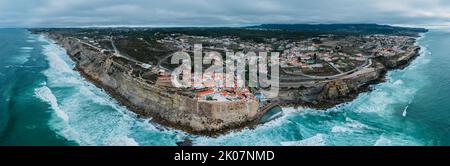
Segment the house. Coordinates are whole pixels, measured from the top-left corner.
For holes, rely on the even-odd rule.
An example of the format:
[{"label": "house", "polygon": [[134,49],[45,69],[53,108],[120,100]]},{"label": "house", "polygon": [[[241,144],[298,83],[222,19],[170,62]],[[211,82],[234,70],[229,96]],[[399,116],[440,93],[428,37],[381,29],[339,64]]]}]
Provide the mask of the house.
[{"label": "house", "polygon": [[196,94],[199,100],[200,99],[207,99],[205,97],[214,93],[215,91],[212,89],[208,89],[210,90],[200,91],[202,92],[197,92],[197,94]]}]

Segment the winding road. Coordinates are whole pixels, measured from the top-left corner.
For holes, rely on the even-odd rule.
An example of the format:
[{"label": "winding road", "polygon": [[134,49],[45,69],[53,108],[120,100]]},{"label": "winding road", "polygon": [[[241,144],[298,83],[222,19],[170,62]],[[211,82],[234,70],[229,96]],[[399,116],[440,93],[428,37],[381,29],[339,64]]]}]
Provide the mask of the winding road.
[{"label": "winding road", "polygon": [[308,75],[301,72],[290,72],[283,70],[286,74],[296,76],[303,76],[303,77],[312,79],[317,80],[323,80],[336,79],[345,76],[349,75],[357,71],[368,67],[372,65],[372,61],[370,58],[366,58],[366,61],[360,66],[356,68],[346,72],[342,72],[342,70],[340,74],[339,74],[328,76],[318,76]]},{"label": "winding road", "polygon": [[356,68],[346,72],[341,73],[336,75],[328,76],[317,76],[307,75],[303,73],[299,72],[288,72],[283,70],[283,73],[284,72],[289,75],[289,76],[280,79],[280,87],[290,88],[294,88],[314,84],[321,81],[331,80],[338,79],[348,76],[360,70],[365,69],[371,66],[373,62],[372,63],[372,59],[366,57],[366,61],[360,66]]}]

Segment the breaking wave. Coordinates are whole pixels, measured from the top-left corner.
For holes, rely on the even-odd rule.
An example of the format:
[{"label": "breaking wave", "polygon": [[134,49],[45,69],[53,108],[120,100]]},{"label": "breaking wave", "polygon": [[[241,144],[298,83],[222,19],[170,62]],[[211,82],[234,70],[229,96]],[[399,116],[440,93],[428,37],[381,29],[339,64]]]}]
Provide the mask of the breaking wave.
[{"label": "breaking wave", "polygon": [[42,100],[49,103],[54,111],[55,111],[56,115],[60,118],[65,122],[67,122],[69,121],[69,117],[68,116],[65,112],[61,110],[57,102],[57,100],[53,93],[52,92],[47,86],[45,86],[35,89],[35,95],[41,99]]},{"label": "breaking wave", "polygon": [[309,138],[304,139],[299,141],[283,142],[282,143],[283,146],[327,146],[326,141],[325,137],[327,137],[323,134],[318,134],[314,136]]},{"label": "breaking wave", "polygon": [[[424,143],[403,133],[402,116],[403,108],[412,101],[419,89],[427,83],[425,75],[421,74],[421,70],[429,61],[428,57],[431,53],[427,50],[426,45],[422,46],[421,55],[405,69],[390,72],[387,76],[387,82],[372,86],[373,91],[360,94],[358,98],[351,102],[343,104],[327,110],[318,110],[307,108],[283,108],[284,115],[277,119],[251,129],[245,129],[216,137],[195,136],[179,131],[165,128],[153,123],[148,119],[141,119],[123,107],[119,105],[106,93],[85,80],[76,72],[72,70],[74,64],[66,54],[64,49],[54,44],[50,43],[44,46],[43,52],[46,56],[49,63],[49,68],[43,72],[47,78],[47,85],[36,90],[36,95],[50,104],[57,115],[58,110],[64,113],[67,117],[67,125],[61,125],[52,121],[50,125],[63,136],[69,140],[73,140],[82,145],[125,145],[129,146],[142,145],[176,145],[175,143],[189,137],[195,145],[263,145],[308,146],[339,145],[419,145]],[[41,37],[38,41],[47,41]],[[409,128],[415,128],[411,124]],[[409,115],[415,112],[408,112]]]},{"label": "breaking wave", "polygon": [[[68,120],[66,124],[61,124],[56,119],[51,120],[49,125],[62,136],[69,140],[72,140],[81,145],[114,145],[118,146],[159,145],[176,145],[175,143],[181,139],[176,136],[181,134],[179,131],[165,129],[153,123],[149,120],[137,118],[136,115],[120,105],[102,90],[84,79],[80,74],[73,70],[74,64],[66,54],[65,50],[61,47],[47,40],[48,45],[44,45],[42,51],[48,62],[49,68],[43,72],[47,79],[46,86],[37,89],[35,94],[45,101],[49,102],[56,114]],[[39,41],[47,41],[41,37]]]},{"label": "breaking wave", "polygon": [[[296,146],[350,145],[419,145],[424,144],[421,140],[411,137],[402,126],[406,123],[402,114],[405,106],[411,103],[420,88],[428,84],[426,75],[422,73],[423,68],[429,63],[429,55],[431,54],[426,47],[421,38],[419,40],[422,48],[419,57],[403,70],[396,70],[388,73],[386,82],[372,86],[372,91],[360,94],[357,99],[351,102],[342,104],[327,110],[318,110],[307,108],[283,108],[283,112],[289,112],[281,118],[267,124],[259,126],[254,129],[245,129],[239,132],[233,132],[229,134],[215,138],[201,137],[195,139],[194,143],[197,145],[273,145]],[[408,128],[414,128],[414,125],[409,125]]]},{"label": "breaking wave", "polygon": [[35,48],[33,47],[21,47],[20,50],[33,50]]}]

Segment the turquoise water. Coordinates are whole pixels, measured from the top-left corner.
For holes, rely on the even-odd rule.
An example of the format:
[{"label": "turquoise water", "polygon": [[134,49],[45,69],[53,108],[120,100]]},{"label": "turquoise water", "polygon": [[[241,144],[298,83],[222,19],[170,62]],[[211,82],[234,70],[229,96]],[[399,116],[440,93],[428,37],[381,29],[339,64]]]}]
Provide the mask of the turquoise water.
[{"label": "turquoise water", "polygon": [[450,32],[432,31],[424,35],[419,41],[422,48],[421,55],[406,69],[393,71],[389,73],[387,82],[373,86],[374,91],[362,94],[354,101],[325,111],[321,111],[304,108],[283,108],[284,115],[280,118],[253,129],[246,129],[214,138],[190,135],[183,132],[163,127],[153,123],[151,119],[139,119],[125,108],[120,106],[103,91],[83,79],[73,68],[74,64],[68,57],[63,49],[42,37],[37,35],[31,35],[28,31],[21,29],[0,29],[0,100],[0,145],[173,145],[187,137],[191,138],[195,145],[292,145],[299,146],[324,145],[450,145],[450,66],[450,48],[446,46],[450,41]]}]

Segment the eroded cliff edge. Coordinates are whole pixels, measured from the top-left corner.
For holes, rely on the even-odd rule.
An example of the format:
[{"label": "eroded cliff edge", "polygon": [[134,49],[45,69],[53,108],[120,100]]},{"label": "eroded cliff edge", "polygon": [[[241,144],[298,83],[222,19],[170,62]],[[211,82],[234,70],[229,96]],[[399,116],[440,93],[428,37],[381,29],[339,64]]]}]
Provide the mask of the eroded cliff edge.
[{"label": "eroded cliff edge", "polygon": [[148,83],[144,80],[132,76],[133,68],[115,60],[113,56],[104,54],[81,43],[75,39],[65,37],[55,34],[47,34],[48,37],[56,42],[66,49],[67,53],[76,64],[76,69],[86,78],[95,84],[99,87],[104,89],[122,104],[126,106],[132,111],[141,116],[153,118],[157,123],[196,134],[209,135],[214,135],[228,131],[231,129],[241,128],[256,123],[263,113],[259,106],[258,100],[243,100],[223,102],[207,101],[200,101],[173,88],[159,86]]},{"label": "eroded cliff edge", "polygon": [[331,108],[339,104],[352,101],[362,92],[370,91],[369,86],[375,84],[386,81],[385,80],[386,73],[391,70],[402,69],[405,67],[418,56],[420,55],[420,47],[414,44],[407,52],[390,57],[376,57],[370,60],[371,64],[359,70],[347,75],[341,77],[337,79],[328,80],[312,81],[306,82],[300,85],[289,85],[280,88],[279,99],[284,106],[296,106],[301,105],[321,109]]},{"label": "eroded cliff edge", "polygon": [[[76,63],[76,69],[87,79],[104,89],[121,103],[137,114],[146,117],[151,117],[157,122],[167,126],[197,134],[214,135],[250,125],[256,124],[258,120],[267,110],[261,109],[257,100],[245,100],[225,102],[200,101],[173,88],[157,86],[146,81],[132,76],[133,68],[116,60],[110,55],[104,54],[81,43],[75,39],[50,33],[46,35],[66,49],[67,53]],[[284,105],[300,105],[318,108],[329,108],[341,103],[353,100],[360,93],[368,90],[369,85],[383,81],[387,70],[402,68],[419,55],[419,47],[415,46],[410,52],[388,58],[375,58],[368,67],[338,79],[319,81],[312,81],[300,86],[282,87],[277,100]]]}]

